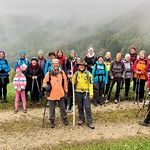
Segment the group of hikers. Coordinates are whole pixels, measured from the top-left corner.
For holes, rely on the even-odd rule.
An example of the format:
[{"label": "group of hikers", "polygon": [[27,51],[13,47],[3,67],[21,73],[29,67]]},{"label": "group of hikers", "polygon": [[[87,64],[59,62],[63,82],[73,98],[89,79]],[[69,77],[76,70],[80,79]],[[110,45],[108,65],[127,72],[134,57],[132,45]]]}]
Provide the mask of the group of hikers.
[{"label": "group of hikers", "polygon": [[[126,54],[124,58],[121,52],[116,53],[116,57],[113,61],[111,57],[111,52],[106,52],[105,56],[101,55],[97,57],[95,53],[93,48],[89,48],[86,55],[84,59],[82,59],[78,56],[76,56],[75,50],[71,50],[69,56],[66,57],[61,49],[58,49],[56,53],[53,51],[49,52],[47,61],[45,58],[45,54],[43,50],[38,51],[37,57],[32,57],[30,62],[27,58],[25,50],[21,50],[19,54],[20,59],[17,59],[14,65],[14,69],[16,73],[13,80],[13,84],[15,91],[15,109],[14,113],[17,113],[19,110],[19,101],[21,98],[24,113],[28,112],[27,111],[26,100],[28,97],[28,92],[30,92],[31,98],[30,104],[35,103],[39,104],[42,96],[45,96],[48,101],[47,105],[49,106],[49,113],[50,127],[53,128],[55,127],[55,107],[58,106],[60,110],[62,120],[65,125],[69,124],[67,113],[72,112],[73,102],[73,94],[75,88],[75,97],[78,109],[79,119],[78,125],[84,124],[85,120],[85,115],[87,120],[87,126],[92,129],[96,128],[93,123],[91,108],[91,101],[96,107],[99,103],[101,105],[109,103],[111,99],[112,95],[112,90],[116,82],[116,89],[114,101],[116,104],[120,102],[120,93],[125,85],[125,100],[129,100],[129,94],[130,86],[133,80],[134,101],[138,103],[139,102],[143,102],[146,93],[150,94],[150,54],[148,57],[144,50],[140,50],[138,54],[135,47],[131,47],[130,52]],[[10,64],[8,62],[5,57],[5,52],[2,50],[0,50],[0,102],[8,103],[7,94],[7,85],[9,81]],[[148,113],[142,125],[150,125],[150,113]],[[145,83],[146,85],[146,92],[145,89]]]}]

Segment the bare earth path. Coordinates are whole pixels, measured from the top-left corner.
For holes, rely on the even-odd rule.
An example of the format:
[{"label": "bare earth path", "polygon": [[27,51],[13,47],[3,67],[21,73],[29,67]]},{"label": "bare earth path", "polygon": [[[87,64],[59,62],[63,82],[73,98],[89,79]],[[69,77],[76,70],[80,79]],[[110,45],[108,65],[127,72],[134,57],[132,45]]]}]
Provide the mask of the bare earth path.
[{"label": "bare earth path", "polygon": [[[117,139],[137,136],[137,130],[140,128],[136,120],[130,122],[108,123],[101,123],[97,121],[95,123],[95,129],[93,130],[89,129],[86,125],[80,126],[77,125],[73,128],[71,124],[68,126],[64,126],[58,116],[56,123],[57,124],[55,129],[50,129],[48,123],[48,111],[46,117],[46,127],[41,129],[41,124],[43,109],[39,109],[33,108],[35,109],[28,109],[28,113],[24,114],[21,110],[16,116],[11,110],[7,111],[0,111],[0,149],[42,149],[46,149],[49,147],[53,148],[57,145],[62,143],[66,143],[70,144],[80,142],[86,142],[94,140],[98,140]],[[93,113],[105,113],[105,111],[110,111],[121,110],[129,108],[139,108],[139,106],[136,106],[131,103],[122,103],[120,107],[115,106],[117,105],[112,104],[105,107],[97,106],[99,107],[93,107]],[[149,136],[150,134],[150,127],[142,127],[140,131],[142,135]],[[59,113],[56,114],[59,116]]]}]

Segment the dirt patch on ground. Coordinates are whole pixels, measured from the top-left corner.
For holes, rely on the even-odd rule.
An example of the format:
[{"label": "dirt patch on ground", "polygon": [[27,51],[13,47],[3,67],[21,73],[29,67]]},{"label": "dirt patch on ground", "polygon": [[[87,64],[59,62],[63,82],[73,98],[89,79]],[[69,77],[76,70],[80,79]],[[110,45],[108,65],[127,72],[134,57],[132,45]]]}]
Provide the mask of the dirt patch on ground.
[{"label": "dirt patch on ground", "polygon": [[[54,149],[58,144],[65,143],[70,144],[78,142],[86,142],[94,140],[98,140],[117,139],[137,136],[137,132],[140,126],[138,124],[136,118],[131,121],[127,122],[109,122],[105,123],[105,122],[100,123],[100,121],[96,118],[95,125],[95,129],[93,130],[88,128],[86,124],[82,126],[78,126],[72,127],[71,122],[69,126],[65,126],[63,125],[59,116],[58,109],[56,115],[57,116],[56,127],[55,129],[50,129],[48,122],[48,110],[46,116],[46,124],[45,128],[41,128],[43,109],[41,108],[39,109],[28,109],[28,113],[24,114],[21,110],[16,116],[12,111],[0,111],[0,149],[38,149],[39,147],[45,149],[52,148]],[[133,103],[122,103],[119,107],[113,104],[101,107],[101,106],[96,107],[92,106],[93,111],[94,115],[97,113],[103,113],[106,111],[114,111],[130,109],[137,109],[141,106],[133,105]],[[150,134],[150,128],[142,127],[140,131],[143,134],[149,136]],[[71,117],[71,114],[68,115]]]}]

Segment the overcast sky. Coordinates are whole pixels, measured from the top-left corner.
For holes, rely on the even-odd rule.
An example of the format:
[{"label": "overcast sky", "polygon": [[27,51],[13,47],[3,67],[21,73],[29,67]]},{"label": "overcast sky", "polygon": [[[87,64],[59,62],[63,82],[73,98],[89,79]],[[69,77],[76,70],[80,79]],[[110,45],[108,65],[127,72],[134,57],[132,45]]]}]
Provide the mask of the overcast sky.
[{"label": "overcast sky", "polygon": [[35,16],[39,17],[48,18],[67,17],[75,17],[79,16],[83,18],[89,18],[99,17],[103,19],[104,18],[111,18],[119,16],[124,13],[125,13],[134,8],[144,1],[145,0],[0,0],[0,15],[11,15],[9,14],[22,15]]}]

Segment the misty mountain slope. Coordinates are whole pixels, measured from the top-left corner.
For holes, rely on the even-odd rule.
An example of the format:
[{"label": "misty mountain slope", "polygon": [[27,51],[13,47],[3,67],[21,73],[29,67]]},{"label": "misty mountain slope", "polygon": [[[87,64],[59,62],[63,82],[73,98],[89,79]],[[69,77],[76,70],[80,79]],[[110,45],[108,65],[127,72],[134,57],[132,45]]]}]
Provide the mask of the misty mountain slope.
[{"label": "misty mountain slope", "polygon": [[[93,46],[97,53],[102,54],[107,50],[112,51],[114,57],[116,52],[121,50],[125,53],[129,48],[131,46],[135,46],[139,49],[144,49],[148,50],[150,46],[149,42],[150,40],[150,34],[149,29],[150,21],[150,15],[149,10],[150,2],[149,1],[141,3],[141,5],[126,14],[125,14],[105,25],[99,23],[104,21],[101,20],[96,24],[87,23],[77,18],[72,18],[72,20],[66,21],[64,17],[58,21],[54,20],[50,20],[45,23],[38,22],[31,19],[31,22],[26,18],[25,22],[18,24],[18,31],[16,28],[11,31],[18,32],[17,37],[12,38],[11,34],[10,36],[12,40],[8,40],[9,42],[1,46],[6,50],[9,61],[14,61],[20,49],[26,49],[29,57],[37,55],[37,49],[43,49],[47,52],[54,49],[55,50],[59,47],[65,50],[72,49],[76,49],[81,56],[85,55],[87,47]],[[30,23],[32,26],[30,28]],[[23,26],[20,24],[24,24]]]},{"label": "misty mountain slope", "polygon": [[14,42],[15,41],[19,39],[25,34],[31,31],[39,25],[39,21],[36,19],[28,17],[14,16],[1,16],[0,19],[0,45],[6,45]]},{"label": "misty mountain slope", "polygon": [[108,24],[107,24],[101,28],[95,33],[93,35],[79,41],[64,46],[64,49],[68,47],[73,48],[79,49],[79,53],[85,54],[85,51],[88,47],[93,46],[97,52],[98,54],[102,54],[107,50],[111,51],[114,57],[116,53],[116,52],[121,51],[124,53],[128,52],[130,47],[132,46],[136,46],[138,50],[139,49],[144,49],[148,52],[150,53],[150,49],[149,51],[150,45],[150,28],[149,30],[150,22],[150,15],[149,11],[150,1],[148,1],[143,3],[135,9],[134,9],[125,15],[122,16],[114,20]]}]

